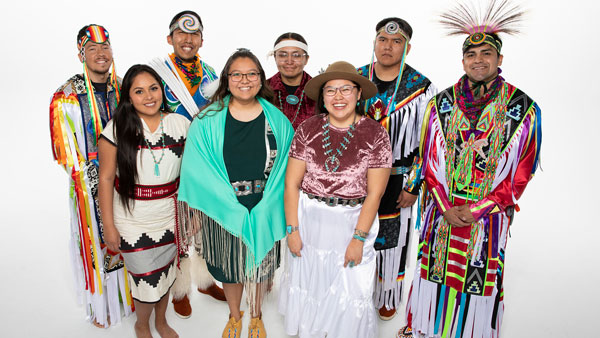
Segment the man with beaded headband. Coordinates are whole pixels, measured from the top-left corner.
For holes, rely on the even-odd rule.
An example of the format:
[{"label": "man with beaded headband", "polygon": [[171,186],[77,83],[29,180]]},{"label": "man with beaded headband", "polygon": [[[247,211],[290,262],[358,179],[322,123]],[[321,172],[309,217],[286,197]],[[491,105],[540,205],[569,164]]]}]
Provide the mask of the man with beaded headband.
[{"label": "man with beaded headband", "polygon": [[424,108],[431,97],[436,93],[436,89],[429,79],[404,62],[411,48],[410,40],[413,32],[411,26],[403,19],[392,17],[381,20],[375,27],[376,32],[373,55],[371,63],[359,68],[359,73],[373,81],[377,86],[379,93],[365,103],[366,114],[380,123],[389,134],[393,152],[393,168],[378,211],[380,226],[375,247],[377,254],[377,280],[374,297],[375,306],[379,311],[380,319],[389,320],[396,314],[396,309],[400,304],[407,257],[412,209],[420,188],[421,159],[418,155],[418,144]]},{"label": "man with beaded headband", "polygon": [[[163,58],[156,58],[150,61],[149,65],[156,70],[163,80],[167,102],[171,110],[186,117],[191,120],[208,101],[212,93],[209,85],[218,78],[214,69],[204,62],[197,53],[203,42],[203,27],[202,22],[198,14],[187,9],[175,15],[169,25],[169,34],[166,41],[173,47],[173,53]],[[194,275],[200,292],[207,294],[218,300],[224,301],[225,299],[222,289],[216,285],[207,269],[204,260],[201,256],[194,255],[190,261],[187,253],[181,253],[183,258],[180,262],[176,281],[172,289],[174,309],[177,315],[182,318],[190,318],[192,310],[189,301],[188,295],[191,288],[191,269],[194,269]]]},{"label": "man with beaded headband", "polygon": [[450,29],[450,34],[468,34],[462,46],[464,75],[456,84],[435,96],[428,104],[424,121],[421,143],[421,154],[424,159],[424,177],[428,195],[423,209],[418,258],[418,264],[407,305],[407,326],[398,333],[398,337],[411,337],[411,330],[417,337],[499,337],[504,308],[503,297],[504,258],[508,232],[519,198],[537,169],[541,142],[541,111],[537,104],[523,92],[507,82],[499,75],[502,62],[500,33],[516,33],[514,25],[521,20],[522,11],[507,0],[492,0],[483,16],[471,6],[463,4],[443,15],[441,23]]},{"label": "man with beaded headband", "polygon": [[74,75],[55,92],[50,102],[50,132],[54,159],[63,167],[69,178],[69,202],[71,218],[70,244],[71,258],[76,278],[76,285],[80,303],[85,303],[88,319],[99,327],[107,327],[111,324],[120,323],[122,315],[128,316],[133,310],[133,304],[121,255],[111,253],[104,243],[102,236],[102,224],[97,205],[98,162],[97,157],[97,141],[105,125],[111,118],[119,99],[119,80],[116,75],[108,31],[103,26],[93,24],[84,26],[77,35],[78,56],[83,65],[83,74]]}]

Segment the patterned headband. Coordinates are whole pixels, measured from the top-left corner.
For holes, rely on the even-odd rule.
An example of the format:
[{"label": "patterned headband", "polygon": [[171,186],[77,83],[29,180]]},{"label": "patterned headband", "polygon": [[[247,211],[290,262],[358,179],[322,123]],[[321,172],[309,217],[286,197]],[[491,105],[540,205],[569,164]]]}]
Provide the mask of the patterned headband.
[{"label": "patterned headband", "polygon": [[376,36],[385,31],[388,34],[392,35],[397,34],[401,34],[405,39],[407,43],[409,42],[410,38],[408,34],[403,30],[401,29],[399,24],[395,21],[390,21],[387,23],[377,31],[377,32]]},{"label": "patterned headband", "polygon": [[462,48],[463,54],[468,49],[473,46],[478,46],[483,44],[487,44],[493,47],[500,53],[502,46],[502,42],[493,37],[491,34],[487,34],[483,32],[477,32],[467,37],[464,42]]},{"label": "patterned headband", "polygon": [[77,45],[79,50],[80,50],[90,41],[101,44],[105,43],[110,43],[109,38],[109,34],[107,30],[103,27],[98,25],[90,25],[85,31],[86,34],[82,36],[79,40]]},{"label": "patterned headband", "polygon": [[178,28],[186,33],[194,33],[198,32],[202,33],[203,27],[200,22],[200,19],[194,15],[190,14],[183,14],[177,21],[171,25],[170,29],[170,33],[172,33]]}]

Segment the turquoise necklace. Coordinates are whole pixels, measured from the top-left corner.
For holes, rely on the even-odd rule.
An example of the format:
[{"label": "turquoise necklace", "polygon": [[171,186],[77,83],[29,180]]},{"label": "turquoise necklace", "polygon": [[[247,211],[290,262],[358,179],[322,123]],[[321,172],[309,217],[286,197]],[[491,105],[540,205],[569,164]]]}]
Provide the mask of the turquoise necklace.
[{"label": "turquoise necklace", "polygon": [[[302,100],[304,96],[304,89],[301,94],[301,96],[299,100],[298,97],[294,95],[288,95],[286,98],[286,102],[291,105],[299,104],[295,114],[292,120],[291,121],[292,125],[294,123],[298,115],[302,105]],[[279,106],[281,111],[283,112],[283,106],[281,96],[281,94],[278,90]]]},{"label": "turquoise necklace", "polygon": [[336,172],[340,166],[340,158],[342,157],[344,150],[346,150],[351,141],[354,136],[353,131],[355,131],[356,120],[356,116],[355,114],[353,122],[349,127],[347,132],[340,143],[335,152],[331,148],[330,133],[329,135],[330,127],[330,120],[328,115],[325,123],[322,127],[323,131],[322,146],[323,147],[325,156],[327,157],[325,161],[325,168],[327,172]]},{"label": "turquoise necklace", "polygon": [[162,112],[161,113],[160,125],[161,131],[162,152],[158,162],[156,159],[155,155],[149,142],[148,139],[144,138],[144,140],[152,156],[155,165],[154,166],[154,175],[158,177],[160,174],[159,165],[164,157],[165,151],[165,136],[163,124],[163,118],[164,116]]}]

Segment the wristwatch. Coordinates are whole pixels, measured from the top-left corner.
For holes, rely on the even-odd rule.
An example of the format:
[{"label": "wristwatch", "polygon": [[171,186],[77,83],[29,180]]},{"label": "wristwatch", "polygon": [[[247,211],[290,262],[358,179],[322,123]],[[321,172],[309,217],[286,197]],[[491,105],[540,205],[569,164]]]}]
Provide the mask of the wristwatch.
[{"label": "wristwatch", "polygon": [[297,226],[287,225],[286,230],[287,233],[290,234],[295,231],[298,231],[299,230],[299,226]]}]

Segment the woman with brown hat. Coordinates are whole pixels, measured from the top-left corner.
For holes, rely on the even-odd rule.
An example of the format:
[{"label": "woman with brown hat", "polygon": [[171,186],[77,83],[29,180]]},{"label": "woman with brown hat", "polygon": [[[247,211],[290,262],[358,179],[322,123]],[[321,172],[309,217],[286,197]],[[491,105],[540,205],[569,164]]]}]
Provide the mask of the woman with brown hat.
[{"label": "woman with brown hat", "polygon": [[285,325],[287,334],[303,337],[355,337],[368,338],[377,336],[377,316],[372,300],[376,262],[373,246],[378,229],[377,209],[385,188],[391,168],[391,148],[389,138],[383,127],[376,122],[361,115],[361,101],[371,97],[378,91],[372,82],[358,74],[355,67],[347,62],[339,61],[330,65],[326,71],[308,82],[305,90],[308,97],[317,101],[317,115],[306,120],[297,130],[291,145],[285,184],[285,207],[289,253],[281,286],[280,311],[286,316]]}]

